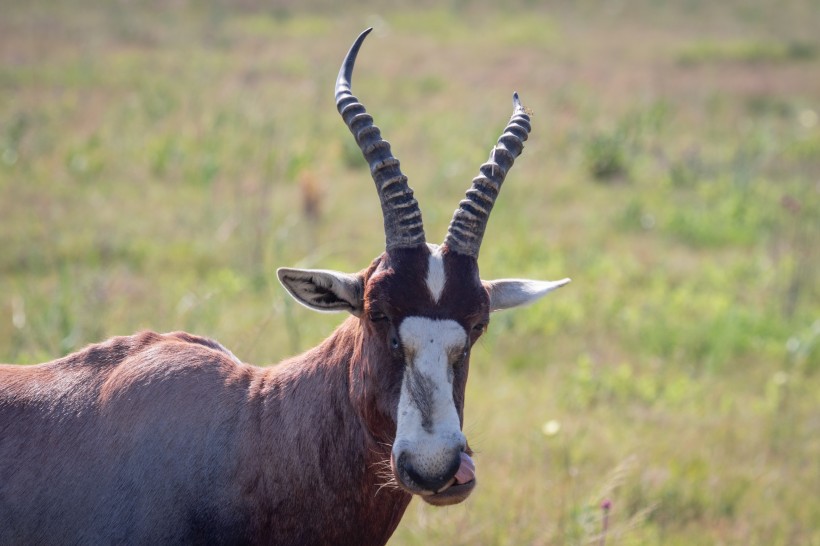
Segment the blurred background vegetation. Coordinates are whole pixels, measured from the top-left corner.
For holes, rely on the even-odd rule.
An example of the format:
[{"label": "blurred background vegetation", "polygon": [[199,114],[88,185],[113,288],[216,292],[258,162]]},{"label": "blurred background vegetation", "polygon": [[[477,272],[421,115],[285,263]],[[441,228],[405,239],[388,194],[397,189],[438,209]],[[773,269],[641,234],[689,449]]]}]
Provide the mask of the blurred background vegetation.
[{"label": "blurred background vegetation", "polygon": [[217,338],[245,361],[265,364],[306,349],[327,335],[342,318],[311,313],[291,302],[274,279],[277,265],[361,270],[382,250],[381,219],[368,171],[333,106],[333,83],[342,57],[359,30],[376,27],[361,53],[353,86],[397,152],[423,209],[429,239],[442,238],[454,208],[510,115],[513,89],[533,112],[533,134],[509,177],[490,223],[480,259],[483,277],[573,278],[573,283],[532,308],[497,315],[473,356],[465,429],[476,450],[480,487],[465,504],[440,510],[413,502],[392,544],[600,544],[604,513],[608,516],[607,544],[820,544],[820,38],[820,5],[816,0],[549,2],[337,2],[319,1],[0,1],[0,361],[25,364],[48,360],[115,334],[183,329]]}]

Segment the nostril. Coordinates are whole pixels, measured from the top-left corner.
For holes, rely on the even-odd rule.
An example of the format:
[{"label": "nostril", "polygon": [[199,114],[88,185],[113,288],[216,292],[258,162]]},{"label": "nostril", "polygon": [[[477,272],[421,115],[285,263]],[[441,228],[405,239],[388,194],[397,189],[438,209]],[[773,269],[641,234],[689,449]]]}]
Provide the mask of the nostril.
[{"label": "nostril", "polygon": [[438,491],[450,483],[458,471],[461,464],[461,456],[459,451],[450,460],[446,465],[433,465],[415,464],[406,453],[402,453],[399,457],[396,463],[401,473],[410,480],[411,484],[425,491],[435,492]]}]

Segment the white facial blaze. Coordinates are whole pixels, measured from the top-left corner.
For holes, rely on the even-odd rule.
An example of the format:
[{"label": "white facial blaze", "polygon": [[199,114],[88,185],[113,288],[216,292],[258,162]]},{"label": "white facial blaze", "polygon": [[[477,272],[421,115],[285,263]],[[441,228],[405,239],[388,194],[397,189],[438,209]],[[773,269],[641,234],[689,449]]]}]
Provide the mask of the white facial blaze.
[{"label": "white facial blaze", "polygon": [[453,397],[453,360],[464,351],[468,337],[462,326],[453,320],[437,320],[420,317],[407,317],[400,325],[399,334],[407,360],[398,407],[397,432],[393,450],[394,454],[405,452],[410,453],[415,468],[431,476],[444,472],[452,460],[453,454],[463,449],[466,443]]},{"label": "white facial blaze", "polygon": [[442,254],[439,246],[427,243],[431,253],[429,257],[426,283],[434,302],[438,303],[444,288],[446,280]]}]

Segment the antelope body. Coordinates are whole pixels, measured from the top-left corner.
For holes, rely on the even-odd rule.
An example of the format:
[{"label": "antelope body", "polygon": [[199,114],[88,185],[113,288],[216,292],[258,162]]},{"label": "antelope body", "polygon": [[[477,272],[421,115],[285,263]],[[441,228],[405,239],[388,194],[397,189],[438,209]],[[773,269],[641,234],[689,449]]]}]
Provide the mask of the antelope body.
[{"label": "antelope body", "polygon": [[316,310],[349,312],[351,316],[321,345],[271,368],[246,365],[215,341],[184,333],[146,333],[111,339],[50,363],[33,366],[0,365],[0,544],[126,544],[130,543],[299,544],[385,544],[414,494],[433,505],[455,504],[467,498],[476,484],[472,454],[462,430],[465,388],[472,345],[487,327],[490,312],[529,303],[569,281],[480,280],[476,260],[489,213],[502,182],[529,133],[529,119],[515,95],[513,117],[455,213],[443,245],[426,243],[420,210],[389,146],[350,89],[353,64],[368,30],[361,34],[345,57],[336,85],[337,106],[370,165],[384,214],[386,249],[369,267],[355,275],[323,270],[279,269],[278,278],[296,300]]}]

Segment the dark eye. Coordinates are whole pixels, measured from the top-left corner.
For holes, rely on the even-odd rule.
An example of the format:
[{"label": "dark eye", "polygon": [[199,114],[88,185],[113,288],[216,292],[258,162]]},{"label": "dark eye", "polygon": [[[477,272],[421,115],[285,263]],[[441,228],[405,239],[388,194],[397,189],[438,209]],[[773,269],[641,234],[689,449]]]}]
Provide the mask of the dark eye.
[{"label": "dark eye", "polygon": [[394,349],[398,349],[400,345],[399,339],[395,336],[392,336],[391,339],[391,347]]},{"label": "dark eye", "polygon": [[369,315],[370,320],[373,322],[383,322],[388,320],[388,318],[385,314],[378,311],[372,311]]},{"label": "dark eye", "polygon": [[484,332],[487,328],[488,324],[481,322],[483,323],[476,324],[473,328],[473,332],[477,334],[480,334]]}]

